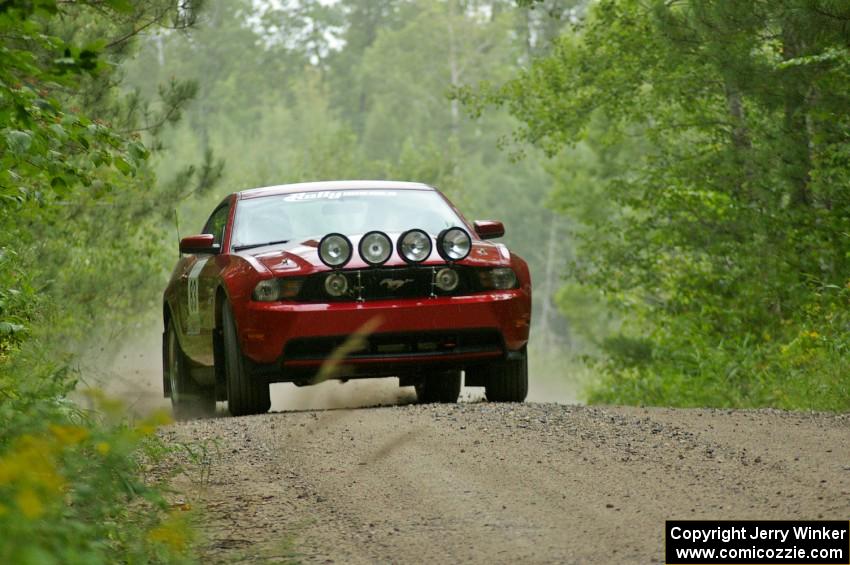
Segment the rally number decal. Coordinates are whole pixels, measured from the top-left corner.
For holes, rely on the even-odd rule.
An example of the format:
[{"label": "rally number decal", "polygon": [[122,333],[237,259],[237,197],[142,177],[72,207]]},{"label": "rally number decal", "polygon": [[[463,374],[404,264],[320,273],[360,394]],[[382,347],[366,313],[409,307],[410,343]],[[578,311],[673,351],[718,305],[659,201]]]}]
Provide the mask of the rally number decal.
[{"label": "rally number decal", "polygon": [[200,274],[208,259],[207,257],[196,261],[189,273],[187,283],[188,283],[187,294],[188,301],[187,330],[187,334],[196,335],[200,334],[200,315],[198,289]]}]

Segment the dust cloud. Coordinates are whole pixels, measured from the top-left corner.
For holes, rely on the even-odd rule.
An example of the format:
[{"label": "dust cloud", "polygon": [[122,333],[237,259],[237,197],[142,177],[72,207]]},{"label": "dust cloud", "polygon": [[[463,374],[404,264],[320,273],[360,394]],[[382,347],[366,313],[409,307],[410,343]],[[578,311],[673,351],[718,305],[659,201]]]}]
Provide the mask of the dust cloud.
[{"label": "dust cloud", "polygon": [[[170,401],[162,396],[161,330],[155,326],[138,330],[132,338],[117,346],[96,350],[86,355],[86,363],[81,369],[86,378],[80,386],[102,388],[108,395],[123,400],[131,414],[144,415],[156,410],[170,408]],[[271,384],[272,411],[314,410],[409,404],[417,401],[413,387],[399,387],[396,378],[351,380],[347,382],[327,381],[314,386],[300,387],[287,383]],[[577,387],[574,382],[545,372],[532,357],[530,365],[531,374],[528,401],[573,404],[577,402]],[[460,402],[479,402],[484,400],[483,388],[465,387],[460,398]]]},{"label": "dust cloud", "polygon": [[314,386],[300,387],[287,383],[271,384],[272,411],[313,410],[341,408],[353,408],[383,405],[395,405],[410,404],[416,401],[415,390],[411,387],[399,388],[397,379],[363,379],[353,380],[343,383],[339,381],[327,381]]},{"label": "dust cloud", "polygon": [[582,379],[586,370],[583,370],[571,362],[554,363],[539,352],[533,349],[529,350],[529,391],[526,401],[531,402],[541,402],[563,404],[582,404],[581,397]]},{"label": "dust cloud", "polygon": [[170,400],[163,397],[162,381],[161,330],[158,325],[145,328],[140,328],[129,338],[118,344],[88,353],[82,371],[84,375],[92,375],[81,385],[101,388],[108,396],[122,400],[131,414],[143,416],[160,409],[170,410]]}]

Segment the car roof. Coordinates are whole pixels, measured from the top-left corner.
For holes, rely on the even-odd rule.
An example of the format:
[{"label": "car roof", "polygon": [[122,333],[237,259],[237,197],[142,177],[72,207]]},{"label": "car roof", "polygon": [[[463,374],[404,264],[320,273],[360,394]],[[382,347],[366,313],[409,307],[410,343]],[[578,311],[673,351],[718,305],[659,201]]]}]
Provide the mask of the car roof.
[{"label": "car roof", "polygon": [[335,190],[421,190],[434,191],[435,188],[423,183],[415,182],[376,180],[338,180],[334,181],[307,182],[279,185],[256,188],[237,192],[238,198],[243,199],[300,192],[309,192]]}]

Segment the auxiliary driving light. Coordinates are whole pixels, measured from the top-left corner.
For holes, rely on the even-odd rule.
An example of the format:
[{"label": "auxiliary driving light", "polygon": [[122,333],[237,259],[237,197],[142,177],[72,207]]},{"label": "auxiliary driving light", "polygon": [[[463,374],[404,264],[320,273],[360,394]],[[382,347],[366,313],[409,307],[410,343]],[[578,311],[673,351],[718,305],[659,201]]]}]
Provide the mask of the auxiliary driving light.
[{"label": "auxiliary driving light", "polygon": [[397,249],[400,256],[408,263],[419,263],[427,259],[431,252],[432,247],[431,238],[427,233],[419,229],[413,229],[403,233],[399,238],[397,244]]},{"label": "auxiliary driving light", "polygon": [[372,231],[365,234],[361,239],[359,243],[359,253],[364,262],[372,266],[380,265],[386,262],[390,257],[392,250],[392,243],[389,236],[379,231]]},{"label": "auxiliary driving light", "polygon": [[440,233],[437,239],[437,250],[441,257],[447,261],[459,261],[467,257],[471,250],[471,238],[467,232],[463,229],[458,227],[453,227],[445,230]]},{"label": "auxiliary driving light", "polygon": [[331,233],[324,236],[321,240],[318,247],[319,257],[322,262],[329,267],[334,268],[340,268],[347,264],[351,258],[352,254],[352,246],[348,238],[341,234],[337,233]]},{"label": "auxiliary driving light", "polygon": [[443,268],[438,271],[435,276],[435,285],[442,291],[449,292],[455,290],[458,286],[460,280],[457,271],[449,268]]},{"label": "auxiliary driving light", "polygon": [[333,297],[339,297],[344,295],[348,289],[348,280],[345,275],[338,273],[332,273],[326,277],[324,283],[325,289],[328,294]]}]

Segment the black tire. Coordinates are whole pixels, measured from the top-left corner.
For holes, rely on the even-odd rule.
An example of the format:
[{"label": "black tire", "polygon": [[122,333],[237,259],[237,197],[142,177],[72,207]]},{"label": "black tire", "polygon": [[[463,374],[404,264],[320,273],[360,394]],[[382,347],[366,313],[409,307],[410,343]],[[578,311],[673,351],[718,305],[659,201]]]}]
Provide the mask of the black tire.
[{"label": "black tire", "polygon": [[242,354],[232,310],[230,303],[225,301],[222,313],[225,378],[229,413],[234,416],[239,416],[266,413],[271,406],[269,384],[261,379],[252,378],[250,361]]},{"label": "black tire", "polygon": [[461,388],[461,370],[450,370],[437,373],[429,374],[419,383],[415,385],[418,403],[456,403],[460,394]]},{"label": "black tire", "polygon": [[180,420],[209,417],[215,413],[215,389],[203,387],[194,381],[189,372],[189,362],[181,347],[173,323],[170,319],[167,324],[163,350],[165,377],[169,384],[172,411],[175,419]]},{"label": "black tire", "polygon": [[524,402],[528,392],[528,362],[527,357],[524,353],[521,359],[501,361],[488,366],[488,374],[486,378],[485,389],[488,401],[495,402]]}]

